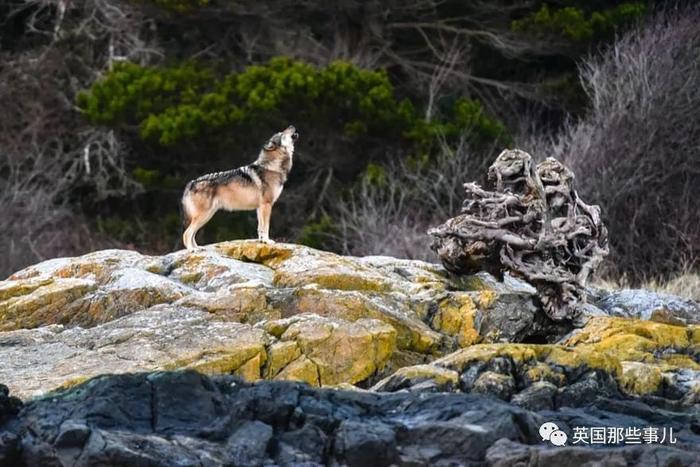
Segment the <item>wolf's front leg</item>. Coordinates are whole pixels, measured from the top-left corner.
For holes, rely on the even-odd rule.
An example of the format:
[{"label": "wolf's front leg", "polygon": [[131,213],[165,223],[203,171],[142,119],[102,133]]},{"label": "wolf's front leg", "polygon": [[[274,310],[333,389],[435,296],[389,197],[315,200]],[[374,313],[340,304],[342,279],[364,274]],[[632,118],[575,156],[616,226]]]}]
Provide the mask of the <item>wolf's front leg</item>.
[{"label": "wolf's front leg", "polygon": [[269,237],[269,231],[272,203],[264,203],[257,209],[258,219],[258,237],[259,241],[266,243],[275,243]]}]

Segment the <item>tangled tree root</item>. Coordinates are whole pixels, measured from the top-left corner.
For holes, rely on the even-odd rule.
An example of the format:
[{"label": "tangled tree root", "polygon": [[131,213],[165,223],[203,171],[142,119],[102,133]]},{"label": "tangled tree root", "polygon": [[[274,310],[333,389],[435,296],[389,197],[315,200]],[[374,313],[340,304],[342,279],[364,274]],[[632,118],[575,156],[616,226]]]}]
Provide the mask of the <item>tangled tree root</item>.
[{"label": "tangled tree root", "polygon": [[466,197],[461,214],[430,230],[429,234],[434,237],[432,246],[448,270],[458,274],[471,274],[483,269],[500,277],[504,270],[531,283],[537,290],[544,310],[553,320],[574,319],[580,314],[580,305],[585,303],[585,286],[588,278],[608,253],[607,230],[600,219],[600,207],[585,204],[573,188],[574,174],[556,159],[549,158],[535,166],[530,155],[522,150],[504,150],[488,170],[488,182],[492,191],[485,190],[476,183],[465,183]]}]

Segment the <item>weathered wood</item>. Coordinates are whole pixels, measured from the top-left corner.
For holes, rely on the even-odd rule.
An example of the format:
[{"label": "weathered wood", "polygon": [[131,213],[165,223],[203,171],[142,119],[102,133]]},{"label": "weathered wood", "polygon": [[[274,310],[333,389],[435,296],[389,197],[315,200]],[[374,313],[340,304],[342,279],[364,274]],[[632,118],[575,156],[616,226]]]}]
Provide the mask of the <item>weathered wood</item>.
[{"label": "weathered wood", "polygon": [[520,150],[504,150],[488,170],[489,191],[474,183],[465,183],[466,197],[461,214],[430,230],[429,234],[434,237],[432,246],[448,270],[458,274],[471,274],[483,269],[499,276],[506,270],[536,286],[544,310],[550,318],[558,320],[575,318],[579,313],[579,305],[585,301],[585,286],[588,279],[608,253],[607,229],[602,223],[599,206],[585,204],[573,188],[574,174],[560,162],[550,157],[535,166],[530,155]]}]

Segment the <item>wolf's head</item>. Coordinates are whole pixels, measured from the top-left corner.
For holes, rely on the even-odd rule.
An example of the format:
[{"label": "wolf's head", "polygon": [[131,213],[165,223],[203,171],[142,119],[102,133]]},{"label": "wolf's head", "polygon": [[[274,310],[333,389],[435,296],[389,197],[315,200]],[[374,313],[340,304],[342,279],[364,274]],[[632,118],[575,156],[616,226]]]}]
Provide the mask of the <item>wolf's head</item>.
[{"label": "wolf's head", "polygon": [[294,126],[290,125],[284,130],[273,135],[263,147],[264,150],[270,152],[279,149],[283,149],[291,156],[294,150],[294,142],[298,139],[299,135]]}]

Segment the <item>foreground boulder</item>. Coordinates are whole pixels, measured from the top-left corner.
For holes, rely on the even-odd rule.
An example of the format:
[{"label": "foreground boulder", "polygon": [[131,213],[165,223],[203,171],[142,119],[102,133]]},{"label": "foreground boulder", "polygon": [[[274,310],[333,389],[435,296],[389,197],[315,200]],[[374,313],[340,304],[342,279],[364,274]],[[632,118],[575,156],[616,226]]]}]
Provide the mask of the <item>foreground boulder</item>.
[{"label": "foreground boulder", "polygon": [[558,412],[525,410],[488,397],[462,394],[435,394],[418,396],[410,393],[382,394],[360,391],[318,390],[298,383],[280,382],[246,383],[232,377],[209,378],[193,372],[103,376],[73,388],[28,403],[19,415],[0,426],[0,458],[8,465],[24,466],[43,465],[345,465],[353,466],[420,465],[557,465],[561,466],[596,465],[693,465],[700,455],[700,438],[690,417],[677,416],[668,422],[675,432],[675,443],[620,447],[558,446],[543,444],[538,429],[545,422],[554,422],[570,433],[576,426],[601,424],[614,427],[658,425],[658,414],[642,405],[636,405],[633,416],[623,413],[630,408],[609,402],[603,409],[590,410],[569,409]]}]

